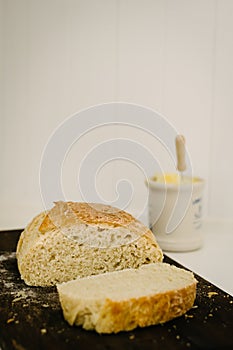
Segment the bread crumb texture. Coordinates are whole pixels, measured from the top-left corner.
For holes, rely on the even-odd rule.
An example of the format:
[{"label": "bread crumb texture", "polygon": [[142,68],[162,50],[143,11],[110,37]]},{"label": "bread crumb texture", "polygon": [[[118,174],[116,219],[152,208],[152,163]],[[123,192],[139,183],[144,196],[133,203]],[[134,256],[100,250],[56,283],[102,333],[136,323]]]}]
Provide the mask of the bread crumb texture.
[{"label": "bread crumb texture", "polygon": [[142,265],[162,261],[163,257],[162,251],[158,245],[153,234],[147,227],[127,213],[121,210],[106,205],[91,203],[57,202],[50,211],[44,212],[35,217],[22,233],[18,242],[16,253],[19,271],[26,284],[34,286],[48,286],[82,277],[129,268],[137,268]]},{"label": "bread crumb texture", "polygon": [[164,263],[157,263],[142,266],[138,269],[130,269],[88,277],[57,285],[59,297],[63,312],[65,318],[70,325],[80,325],[87,330],[95,330],[99,333],[117,333],[121,331],[129,331],[137,327],[143,327],[162,323],[184,314],[193,306],[196,294],[196,281],[192,273]]}]

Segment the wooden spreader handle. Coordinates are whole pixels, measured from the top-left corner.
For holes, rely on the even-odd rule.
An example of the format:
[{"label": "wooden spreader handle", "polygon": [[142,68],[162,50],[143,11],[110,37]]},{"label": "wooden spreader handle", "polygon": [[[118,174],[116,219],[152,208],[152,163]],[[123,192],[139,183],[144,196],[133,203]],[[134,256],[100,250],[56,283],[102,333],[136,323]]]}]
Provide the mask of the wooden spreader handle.
[{"label": "wooden spreader handle", "polygon": [[183,135],[177,135],[175,142],[176,142],[176,146],[177,164],[177,169],[182,172],[186,170],[185,153],[185,139]]}]

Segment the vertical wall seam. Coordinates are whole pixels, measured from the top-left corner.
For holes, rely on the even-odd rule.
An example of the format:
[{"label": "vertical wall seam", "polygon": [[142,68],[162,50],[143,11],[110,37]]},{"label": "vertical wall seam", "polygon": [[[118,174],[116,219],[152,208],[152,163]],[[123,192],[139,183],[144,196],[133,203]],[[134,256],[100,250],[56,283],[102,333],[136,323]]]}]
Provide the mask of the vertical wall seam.
[{"label": "vertical wall seam", "polygon": [[210,216],[211,212],[211,205],[212,195],[211,195],[213,187],[213,179],[211,175],[212,167],[212,163],[214,159],[213,149],[214,137],[213,133],[214,131],[214,111],[215,107],[216,85],[216,64],[217,57],[216,59],[217,49],[217,42],[218,20],[218,0],[215,0],[214,9],[214,13],[213,34],[212,57],[212,71],[211,75],[212,77],[211,90],[211,94],[210,117],[210,134],[209,143],[208,176],[208,182],[207,207],[207,215]]},{"label": "vertical wall seam", "polygon": [[119,34],[120,28],[120,22],[119,24],[120,18],[120,0],[115,0],[115,15],[114,13],[115,21],[115,76],[115,89],[114,98],[115,102],[119,101],[119,81],[120,77],[119,66],[119,62],[120,56],[119,58],[120,52],[119,53],[120,47],[120,32]]},{"label": "vertical wall seam", "polygon": [[162,58],[161,69],[161,89],[160,95],[161,93],[160,100],[161,106],[160,106],[162,115],[164,113],[165,99],[166,78],[166,74],[167,54],[167,2],[165,1],[163,1],[163,27],[162,31],[163,35],[162,40],[161,54]]}]

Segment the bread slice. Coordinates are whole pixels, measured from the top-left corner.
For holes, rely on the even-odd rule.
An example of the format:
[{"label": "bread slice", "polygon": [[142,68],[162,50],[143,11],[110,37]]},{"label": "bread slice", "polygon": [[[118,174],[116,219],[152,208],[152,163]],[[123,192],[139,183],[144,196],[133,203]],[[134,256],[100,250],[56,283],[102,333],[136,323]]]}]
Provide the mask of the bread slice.
[{"label": "bread slice", "polygon": [[17,246],[17,256],[18,268],[22,278],[26,284],[34,286],[48,286],[78,278],[126,268],[137,268],[144,264],[162,261],[163,254],[155,239],[153,234],[146,226],[124,211],[106,205],[91,203],[57,202],[50,211],[42,213],[35,217],[22,233]]},{"label": "bread slice", "polygon": [[127,269],[83,278],[57,285],[60,301],[63,311],[64,317],[70,325],[80,325],[87,330],[95,330],[99,333],[116,333],[122,331],[128,331],[138,327],[143,327],[165,322],[183,314],[193,306],[196,294],[196,281],[192,273],[183,269],[178,268],[165,263],[152,264],[144,265],[137,269]]}]

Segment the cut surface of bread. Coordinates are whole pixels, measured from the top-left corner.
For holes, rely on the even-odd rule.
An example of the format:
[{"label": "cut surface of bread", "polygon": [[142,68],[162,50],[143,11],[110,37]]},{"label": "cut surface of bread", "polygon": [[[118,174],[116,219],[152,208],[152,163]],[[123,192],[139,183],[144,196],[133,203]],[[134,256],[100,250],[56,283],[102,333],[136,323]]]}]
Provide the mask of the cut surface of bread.
[{"label": "cut surface of bread", "polygon": [[162,251],[158,245],[153,234],[148,228],[125,211],[102,204],[69,202],[57,202],[51,210],[42,213],[35,217],[22,233],[18,242],[16,253],[19,271],[26,284],[34,286],[48,286],[82,277],[128,268],[137,268],[144,264],[159,262],[163,259]]},{"label": "cut surface of bread", "polygon": [[122,331],[128,331],[138,327],[143,327],[165,322],[182,315],[193,306],[196,295],[196,281],[192,273],[183,269],[178,268],[165,263],[152,264],[144,265],[137,269],[127,269],[78,279],[57,285],[57,288],[64,317],[70,325],[80,325],[87,330],[95,330],[99,333],[116,333]]}]

